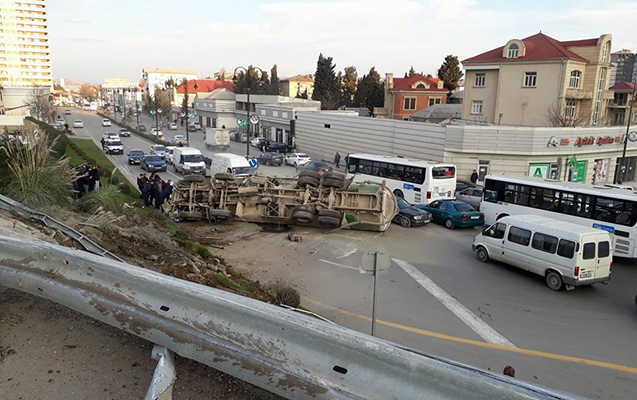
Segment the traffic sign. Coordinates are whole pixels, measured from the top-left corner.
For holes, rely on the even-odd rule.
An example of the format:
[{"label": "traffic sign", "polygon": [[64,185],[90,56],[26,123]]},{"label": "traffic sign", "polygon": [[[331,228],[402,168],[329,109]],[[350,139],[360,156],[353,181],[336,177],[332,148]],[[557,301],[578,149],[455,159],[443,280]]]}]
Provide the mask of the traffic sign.
[{"label": "traffic sign", "polygon": [[155,115],[156,111],[155,113],[155,110],[150,110],[150,114],[153,115]]},{"label": "traffic sign", "polygon": [[189,120],[190,119],[194,118],[194,114],[193,113],[189,113],[188,116]]},{"label": "traffic sign", "polygon": [[254,125],[258,124],[259,122],[259,118],[257,114],[252,114],[250,117],[250,123]]},{"label": "traffic sign", "polygon": [[249,159],[249,164],[251,168],[256,168],[257,166],[257,160],[253,158]]},{"label": "traffic sign", "polygon": [[238,126],[243,127],[245,127],[247,124],[245,119],[243,118],[238,118],[237,121]]}]

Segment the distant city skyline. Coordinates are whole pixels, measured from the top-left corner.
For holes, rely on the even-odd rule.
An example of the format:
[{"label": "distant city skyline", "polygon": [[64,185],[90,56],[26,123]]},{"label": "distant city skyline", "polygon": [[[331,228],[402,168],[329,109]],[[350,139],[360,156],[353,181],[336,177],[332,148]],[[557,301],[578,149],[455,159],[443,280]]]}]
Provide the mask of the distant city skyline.
[{"label": "distant city skyline", "polygon": [[139,82],[142,68],[175,68],[195,70],[200,77],[212,76],[222,68],[231,72],[236,67],[252,64],[269,71],[276,62],[280,77],[314,73],[319,53],[333,58],[338,72],[353,64],[361,77],[373,66],[383,76],[388,72],[400,77],[413,66],[416,71],[435,75],[446,55],[453,54],[461,60],[503,45],[510,39],[527,37],[540,31],[559,40],[596,38],[605,33],[613,34],[613,52],[626,48],[637,52],[637,36],[628,21],[637,20],[637,2],[608,0],[602,3],[594,0],[537,1],[471,0],[355,0],[335,1],[310,0],[268,1],[246,0],[239,2],[227,0],[195,1],[179,4],[163,0],[138,2],[115,0],[48,0],[49,30],[54,78],[76,79],[99,84],[108,78],[124,78]]}]

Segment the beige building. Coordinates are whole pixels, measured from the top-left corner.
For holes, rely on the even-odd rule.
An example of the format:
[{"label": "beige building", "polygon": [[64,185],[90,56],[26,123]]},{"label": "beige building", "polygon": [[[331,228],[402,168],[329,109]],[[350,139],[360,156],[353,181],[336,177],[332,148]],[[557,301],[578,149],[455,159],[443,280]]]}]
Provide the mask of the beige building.
[{"label": "beige building", "polygon": [[172,82],[174,82],[175,86],[181,83],[185,79],[189,81],[197,79],[197,71],[168,68],[144,68],[142,71],[142,81],[145,89],[147,89],[150,95],[153,96],[156,87],[166,88],[166,82],[172,79]]},{"label": "beige building", "polygon": [[279,94],[285,97],[294,97],[301,96],[307,91],[308,98],[311,99],[312,97],[314,85],[314,78],[312,74],[308,75],[298,75],[288,78],[281,79],[279,86],[280,87]]},{"label": "beige building", "polygon": [[48,34],[48,22],[46,0],[17,1],[7,0],[0,0],[0,85],[7,87],[31,87],[35,86],[53,89],[53,83],[50,50]]},{"label": "beige building", "polygon": [[496,124],[523,126],[601,126],[609,124],[607,105],[614,95],[608,89],[611,69],[610,58],[612,37],[608,33],[594,39],[559,41],[541,33],[523,39],[511,39],[505,45],[462,61],[466,71],[462,118]]}]

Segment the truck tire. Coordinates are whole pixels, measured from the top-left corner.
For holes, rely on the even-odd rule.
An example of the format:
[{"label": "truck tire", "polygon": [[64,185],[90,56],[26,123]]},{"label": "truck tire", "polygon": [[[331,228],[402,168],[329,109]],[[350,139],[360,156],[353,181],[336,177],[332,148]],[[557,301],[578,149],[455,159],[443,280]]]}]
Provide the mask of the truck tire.
[{"label": "truck tire", "polygon": [[208,211],[208,214],[213,217],[228,218],[232,217],[234,215],[231,211],[223,209],[212,209]]},{"label": "truck tire", "polygon": [[325,172],[323,176],[324,179],[331,179],[344,181],[346,178],[345,174],[335,171],[327,171],[329,172]]},{"label": "truck tire", "polygon": [[344,187],[344,182],[343,180],[328,178],[324,178],[323,181],[323,186],[326,187],[332,187],[340,189]]},{"label": "truck tire", "polygon": [[320,182],[319,179],[313,177],[307,176],[300,176],[297,183],[299,187],[304,188],[307,186],[314,187],[318,187]]},{"label": "truck tire", "polygon": [[202,182],[204,181],[204,177],[200,175],[188,175],[184,176],[183,180],[187,182]]},{"label": "truck tire", "polygon": [[329,216],[319,216],[318,219],[318,223],[322,226],[335,228],[340,226],[341,224],[341,219],[339,219]]},{"label": "truck tire", "polygon": [[213,176],[216,180],[225,181],[234,181],[236,178],[234,174],[230,173],[217,173]]},{"label": "truck tire", "polygon": [[315,215],[312,213],[305,211],[297,210],[293,212],[291,216],[291,220],[295,223],[302,224],[309,224],[315,221]]},{"label": "truck tire", "polygon": [[327,209],[320,209],[318,212],[318,216],[321,217],[329,217],[337,219],[340,221],[342,218],[342,214],[341,212],[337,210]]},{"label": "truck tire", "polygon": [[304,170],[299,173],[299,178],[304,177],[310,177],[314,178],[318,180],[321,176],[318,172],[310,170]]}]

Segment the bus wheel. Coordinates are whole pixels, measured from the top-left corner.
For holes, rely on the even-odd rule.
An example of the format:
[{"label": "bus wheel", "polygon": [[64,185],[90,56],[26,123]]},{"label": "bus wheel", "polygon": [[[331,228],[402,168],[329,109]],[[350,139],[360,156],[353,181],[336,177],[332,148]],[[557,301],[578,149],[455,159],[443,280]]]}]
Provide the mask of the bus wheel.
[{"label": "bus wheel", "polygon": [[489,258],[488,253],[484,247],[478,247],[476,250],[476,256],[479,261],[485,263],[487,262]]},{"label": "bus wheel", "polygon": [[394,190],[393,194],[398,198],[404,198],[404,195],[402,191],[398,189]]},{"label": "bus wheel", "polygon": [[562,288],[563,284],[562,279],[560,275],[554,271],[549,271],[546,276],[546,283],[549,288],[553,290],[558,291]]}]

